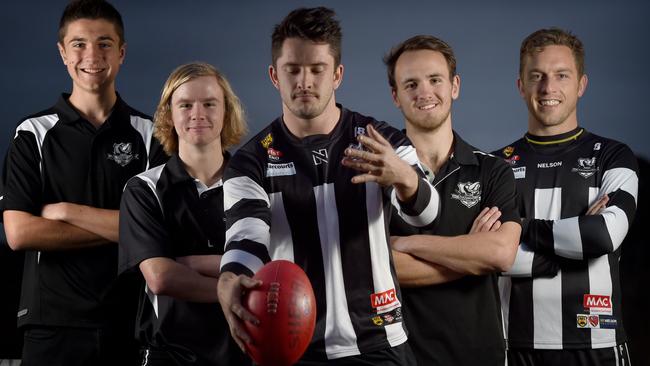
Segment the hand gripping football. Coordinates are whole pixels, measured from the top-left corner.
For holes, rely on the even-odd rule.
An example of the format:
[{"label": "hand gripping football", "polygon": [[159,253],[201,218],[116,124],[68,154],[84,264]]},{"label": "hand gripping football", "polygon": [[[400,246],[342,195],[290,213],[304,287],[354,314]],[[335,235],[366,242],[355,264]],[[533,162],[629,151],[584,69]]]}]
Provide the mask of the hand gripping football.
[{"label": "hand gripping football", "polygon": [[314,331],[316,315],[316,307],[315,298],[311,284],[304,271],[294,263],[284,260],[278,260],[267,263],[252,277],[263,282],[261,286],[246,293],[243,300],[243,305],[260,320],[260,324],[256,326],[248,322],[244,322],[247,331],[253,340],[253,344],[246,345],[247,352],[259,366],[289,366],[298,361],[305,351],[311,341]]}]

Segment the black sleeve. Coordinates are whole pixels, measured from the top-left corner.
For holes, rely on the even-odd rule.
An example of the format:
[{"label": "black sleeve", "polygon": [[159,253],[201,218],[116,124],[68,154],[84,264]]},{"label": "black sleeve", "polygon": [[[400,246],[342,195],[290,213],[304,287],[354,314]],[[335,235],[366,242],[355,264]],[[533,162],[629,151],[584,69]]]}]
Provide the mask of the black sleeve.
[{"label": "black sleeve", "polygon": [[485,207],[492,207],[496,206],[502,213],[499,221],[506,222],[512,221],[521,224],[521,220],[517,206],[516,200],[517,194],[515,179],[512,170],[502,159],[489,157],[484,161],[489,165],[484,169],[484,173],[489,175],[485,178],[486,184],[482,206]]},{"label": "black sleeve", "polygon": [[151,187],[143,180],[138,177],[133,177],[127,184],[121,200],[119,222],[119,258],[118,273],[135,270],[142,260],[154,257],[166,257],[173,258],[172,247],[169,234],[166,228],[161,207]]},{"label": "black sleeve", "polygon": [[6,172],[3,203],[4,202],[4,210],[13,210],[24,211],[35,215],[39,215],[43,204],[43,184],[41,170],[41,159],[36,139],[33,133],[26,131],[19,131],[9,147],[6,158]]}]

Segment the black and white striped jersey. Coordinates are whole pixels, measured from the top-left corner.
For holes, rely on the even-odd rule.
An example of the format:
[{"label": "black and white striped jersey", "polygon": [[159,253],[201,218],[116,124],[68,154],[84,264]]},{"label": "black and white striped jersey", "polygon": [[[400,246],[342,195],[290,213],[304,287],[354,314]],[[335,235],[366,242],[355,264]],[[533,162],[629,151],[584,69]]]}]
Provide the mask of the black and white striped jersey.
[{"label": "black and white striped jersey", "polygon": [[[507,328],[508,345],[512,348],[559,349],[576,349],[612,347],[625,341],[621,312],[621,289],[619,279],[620,246],[632,221],[636,207],[638,186],[637,163],[632,151],[624,144],[592,134],[581,128],[562,135],[547,137],[526,136],[497,153],[510,163],[517,183],[520,212],[524,218],[520,250],[513,268],[518,274],[500,279],[502,302]],[[599,198],[606,194],[610,197],[607,207],[596,215],[586,215],[588,208]],[[553,261],[557,264],[556,273],[534,273],[541,262]]]},{"label": "black and white striped jersey", "polygon": [[[119,209],[122,191],[128,179],[152,166],[164,162],[166,158],[161,146],[153,136],[153,125],[151,118],[129,107],[119,96],[108,119],[98,128],[80,116],[68,101],[69,95],[63,94],[54,107],[22,120],[18,125],[6,159],[6,182],[4,196],[4,209],[23,211],[39,216],[45,203],[69,202],[112,210]],[[26,251],[24,275],[18,321],[20,326],[29,325],[96,327],[114,323],[116,309],[128,300],[116,292],[109,292],[115,283],[117,271],[117,245],[104,245],[90,248],[60,251]]]},{"label": "black and white striped jersey", "polygon": [[[210,188],[188,174],[180,158],[175,153],[167,163],[137,175],[127,183],[121,202],[120,217],[119,272],[139,272],[139,264],[146,259],[157,257],[174,258],[191,255],[223,255],[225,239],[225,223],[223,209],[223,188],[221,179]],[[141,290],[136,325],[136,335],[143,347],[165,352],[181,365],[251,365],[250,361],[239,349],[231,338],[229,328],[219,304],[215,303],[200,303],[181,300],[168,296],[156,295],[144,284]]]},{"label": "black and white striped jersey", "polygon": [[408,339],[403,326],[399,288],[392,261],[388,239],[388,223],[393,205],[405,220],[415,226],[430,225],[437,217],[439,197],[426,179],[420,179],[416,197],[408,203],[398,202],[393,189],[383,189],[375,183],[353,184],[350,179],[359,173],[340,164],[347,147],[360,148],[355,136],[366,133],[366,126],[371,123],[395,148],[398,155],[414,167],[418,163],[415,150],[403,133],[387,124],[340,107],[341,117],[335,129],[329,135],[314,135],[299,140],[288,131],[282,119],[278,118],[241,148],[234,156],[225,173],[224,202],[227,223],[226,244],[221,270],[252,275],[268,260],[285,259],[295,262],[305,271],[313,286],[317,304],[317,320],[315,333],[304,359],[326,360],[362,354],[404,343]]}]

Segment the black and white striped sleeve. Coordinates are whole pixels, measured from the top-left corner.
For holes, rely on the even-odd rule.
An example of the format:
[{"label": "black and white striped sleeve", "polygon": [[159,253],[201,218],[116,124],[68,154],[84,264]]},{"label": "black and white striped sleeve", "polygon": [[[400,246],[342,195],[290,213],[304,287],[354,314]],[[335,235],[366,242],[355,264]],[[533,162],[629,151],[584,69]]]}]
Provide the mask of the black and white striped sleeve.
[{"label": "black and white striped sleeve", "polygon": [[266,263],[270,261],[269,250],[271,216],[269,198],[262,185],[263,176],[261,170],[261,164],[257,162],[254,155],[246,151],[239,150],[233,157],[224,174],[224,209],[226,220],[226,233],[224,253],[221,262],[221,272],[230,272],[251,276]]},{"label": "black and white striped sleeve", "polygon": [[408,138],[400,131],[391,127],[384,123],[379,122],[376,126],[377,130],[388,140],[395,149],[397,155],[415,169],[418,174],[418,187],[414,198],[407,202],[400,201],[397,197],[395,191],[391,186],[389,190],[392,205],[396,208],[398,215],[407,223],[415,227],[423,227],[429,225],[434,222],[438,215],[440,208],[440,201],[438,193],[425,177],[420,165],[416,150]]},{"label": "black and white striped sleeve", "polygon": [[537,253],[524,243],[521,243],[518,248],[515,260],[509,271],[502,273],[503,276],[514,277],[530,277],[534,278],[543,277],[551,277],[555,276],[560,268],[559,262],[555,256],[539,253]]},{"label": "black and white striped sleeve", "polygon": [[616,149],[603,158],[603,170],[602,181],[597,198],[608,195],[609,201],[606,208],[596,215],[588,215],[571,217],[558,220],[544,220],[532,219],[526,220],[522,234],[522,241],[530,245],[533,250],[551,253],[566,258],[579,260],[598,257],[616,251],[622,243],[633,220],[637,202],[638,190],[638,171],[636,159],[630,149],[624,145],[617,145]]}]

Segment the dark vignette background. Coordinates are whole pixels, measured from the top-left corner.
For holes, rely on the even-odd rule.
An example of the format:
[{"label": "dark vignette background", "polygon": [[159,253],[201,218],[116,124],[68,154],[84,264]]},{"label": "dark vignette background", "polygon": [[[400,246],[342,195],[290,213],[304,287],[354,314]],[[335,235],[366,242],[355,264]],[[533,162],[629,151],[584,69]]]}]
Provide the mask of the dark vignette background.
[{"label": "dark vignette background", "polygon": [[[537,28],[556,26],[573,31],[585,44],[589,84],[586,94],[579,103],[578,117],[581,124],[596,133],[626,142],[639,157],[650,158],[649,128],[645,120],[650,75],[647,71],[649,58],[650,6],[646,1],[570,1],[434,1],[396,0],[268,1],[165,0],[157,1],[114,0],[114,4],[122,14],[126,25],[127,56],[118,78],[118,91],[129,104],[149,114],[153,113],[163,82],[174,67],[185,62],[200,60],[214,64],[225,73],[245,105],[251,132],[255,132],[281,113],[279,96],[268,80],[267,69],[270,59],[270,34],[273,26],[294,7],[326,5],[337,10],[344,32],[343,52],[344,80],[336,99],[347,107],[403,127],[401,115],[392,103],[381,58],[393,45],[415,34],[432,34],[450,42],[456,53],[461,81],[461,94],[453,109],[454,127],[466,140],[488,152],[520,137],[526,129],[526,109],[515,87],[520,41]],[[58,21],[66,1],[4,1],[0,7],[0,31],[3,48],[0,72],[0,156],[2,156],[20,118],[51,106],[61,91],[70,91],[70,80],[55,47]],[[626,311],[626,325],[636,343],[647,348],[650,321],[641,308],[648,303],[648,271],[644,261],[649,258],[648,240],[640,235],[629,239],[624,250],[622,275],[627,305],[634,311]],[[10,282],[16,282],[8,264],[0,263],[0,268],[10,273],[3,276],[3,306]],[[8,345],[6,326],[0,324],[0,345]],[[647,221],[647,207],[639,207],[638,228],[643,216]],[[641,188],[640,203],[646,203],[647,188]],[[636,364],[650,361],[650,356],[639,355]],[[646,169],[643,182],[647,182],[647,160],[640,165]],[[1,248],[0,261],[9,258]]]}]

